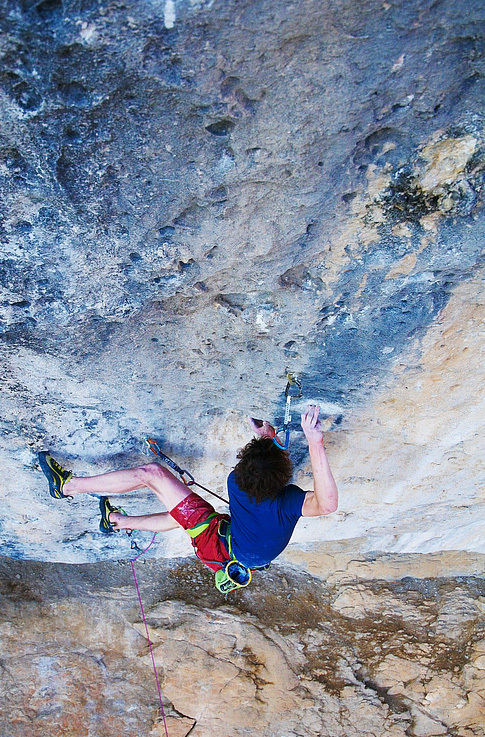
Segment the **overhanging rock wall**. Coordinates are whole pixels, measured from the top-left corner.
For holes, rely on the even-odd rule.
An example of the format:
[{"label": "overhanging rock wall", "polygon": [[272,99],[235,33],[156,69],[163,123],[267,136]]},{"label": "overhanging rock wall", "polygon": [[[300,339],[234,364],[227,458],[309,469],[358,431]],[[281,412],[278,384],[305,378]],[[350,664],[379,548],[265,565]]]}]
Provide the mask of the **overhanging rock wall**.
[{"label": "overhanging rock wall", "polygon": [[[46,0],[1,4],[0,110],[1,368],[2,552],[7,556],[78,562],[129,555],[126,539],[100,538],[93,498],[68,504],[51,501],[35,462],[35,452],[47,446],[78,473],[92,473],[143,461],[141,438],[146,431],[160,437],[168,451],[205,483],[221,490],[236,451],[250,436],[243,419],[248,412],[281,420],[286,370],[302,372],[306,400],[319,401],[328,417],[328,450],[343,494],[338,514],[300,524],[295,537],[295,551],[339,543],[350,551],[423,552],[454,549],[482,552],[483,464],[478,442],[483,429],[482,283],[484,146],[484,3],[354,2],[103,2]],[[171,533],[159,544],[156,555],[171,556],[190,551],[183,534]],[[293,450],[300,467],[296,480],[308,484],[304,446],[295,432]],[[159,508],[148,496],[128,498],[125,506],[135,513]]]}]

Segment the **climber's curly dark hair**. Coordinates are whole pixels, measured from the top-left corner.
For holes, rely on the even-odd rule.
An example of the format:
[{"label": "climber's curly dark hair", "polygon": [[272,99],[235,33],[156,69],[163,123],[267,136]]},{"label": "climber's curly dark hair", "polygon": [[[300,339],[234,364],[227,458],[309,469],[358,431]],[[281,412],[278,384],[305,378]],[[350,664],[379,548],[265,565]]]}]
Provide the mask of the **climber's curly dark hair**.
[{"label": "climber's curly dark hair", "polygon": [[238,454],[239,461],[234,469],[235,478],[238,486],[258,503],[266,499],[275,499],[289,482],[292,476],[293,468],[288,451],[278,448],[271,438],[259,437],[250,441]]}]

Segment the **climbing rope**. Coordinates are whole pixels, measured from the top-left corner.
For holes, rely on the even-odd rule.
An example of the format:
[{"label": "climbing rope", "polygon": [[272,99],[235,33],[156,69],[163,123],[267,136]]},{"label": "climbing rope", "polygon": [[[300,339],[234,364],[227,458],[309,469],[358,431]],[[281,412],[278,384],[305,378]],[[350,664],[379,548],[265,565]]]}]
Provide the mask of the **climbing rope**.
[{"label": "climbing rope", "polygon": [[136,574],[134,564],[154,543],[157,533],[154,533],[151,541],[148,546],[144,549],[134,558],[129,560],[137,593],[142,617],[143,622],[145,629],[148,646],[152,662],[158,694],[160,708],[160,712],[162,717],[166,737],[169,737],[165,714],[163,705],[162,694],[157,671],[147,623]]},{"label": "climbing rope", "polygon": [[[290,432],[289,426],[291,422],[291,404],[292,398],[298,398],[302,397],[302,387],[301,380],[298,374],[288,373],[287,376],[287,383],[285,391],[286,402],[283,426],[276,430],[276,434],[273,438],[273,441],[279,448],[287,450],[289,446]],[[285,433],[285,438],[283,442],[278,439],[278,434],[283,432]]]}]

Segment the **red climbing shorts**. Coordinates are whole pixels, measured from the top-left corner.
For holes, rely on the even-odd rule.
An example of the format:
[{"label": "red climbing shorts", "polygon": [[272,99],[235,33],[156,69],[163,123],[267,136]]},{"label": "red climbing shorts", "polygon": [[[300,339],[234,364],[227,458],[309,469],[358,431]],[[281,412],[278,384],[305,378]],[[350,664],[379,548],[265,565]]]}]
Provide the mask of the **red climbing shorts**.
[{"label": "red climbing shorts", "polygon": [[[170,514],[185,530],[190,531],[192,544],[197,557],[207,566],[215,571],[221,569],[230,556],[218,532],[219,522],[223,519],[230,519],[229,515],[216,513],[213,506],[196,493],[192,492],[171,510]],[[198,526],[203,526],[207,519],[211,514],[215,514],[208,522],[207,527],[194,537]]]}]

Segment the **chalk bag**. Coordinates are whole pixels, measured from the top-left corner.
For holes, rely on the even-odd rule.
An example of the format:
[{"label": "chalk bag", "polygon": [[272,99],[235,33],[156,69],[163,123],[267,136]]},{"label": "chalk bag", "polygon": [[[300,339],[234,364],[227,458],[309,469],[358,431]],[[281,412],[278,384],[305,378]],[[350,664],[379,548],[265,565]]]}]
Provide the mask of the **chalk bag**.
[{"label": "chalk bag", "polygon": [[236,560],[231,560],[221,569],[215,572],[215,584],[217,589],[222,593],[226,594],[236,589],[245,587],[251,582],[251,570]]}]

